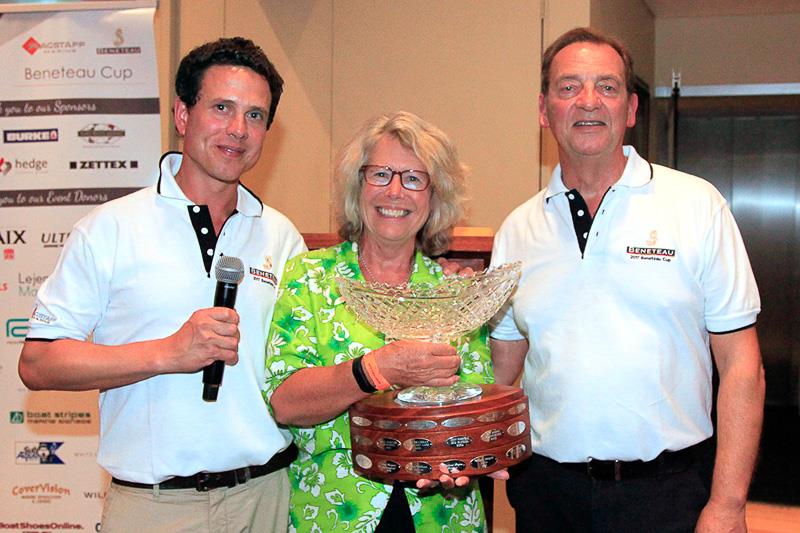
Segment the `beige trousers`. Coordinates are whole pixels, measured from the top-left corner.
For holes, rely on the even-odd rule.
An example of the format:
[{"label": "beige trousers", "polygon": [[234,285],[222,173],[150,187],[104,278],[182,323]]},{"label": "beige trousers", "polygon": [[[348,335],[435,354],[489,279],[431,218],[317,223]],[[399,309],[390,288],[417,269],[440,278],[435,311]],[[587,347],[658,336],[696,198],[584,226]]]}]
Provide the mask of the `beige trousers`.
[{"label": "beige trousers", "polygon": [[231,488],[219,488],[204,493],[193,489],[175,489],[167,490],[130,488],[110,483],[102,514],[101,533],[155,533],[202,532],[207,533],[286,532],[288,523],[289,484],[286,468],[257,478]]}]

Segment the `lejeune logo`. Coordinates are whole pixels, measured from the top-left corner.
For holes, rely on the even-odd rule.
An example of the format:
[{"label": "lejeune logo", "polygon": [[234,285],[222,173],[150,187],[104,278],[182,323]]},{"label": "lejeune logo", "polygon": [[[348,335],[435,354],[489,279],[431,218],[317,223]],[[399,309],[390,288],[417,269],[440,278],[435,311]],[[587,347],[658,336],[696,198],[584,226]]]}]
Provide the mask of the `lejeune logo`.
[{"label": "lejeune logo", "polygon": [[3,135],[4,143],[20,143],[43,142],[55,142],[59,140],[59,133],[57,128],[47,128],[44,129],[4,130]]},{"label": "lejeune logo", "polygon": [[10,411],[10,422],[15,424],[42,425],[87,425],[92,423],[92,413],[84,411],[35,411],[28,410],[24,411]]},{"label": "lejeune logo", "polygon": [[83,161],[69,161],[69,168],[72,170],[101,170],[112,169],[116,170],[121,169],[138,169],[138,161],[134,160],[85,160]]},{"label": "lejeune logo", "polygon": [[115,32],[115,37],[112,43],[114,47],[103,47],[95,49],[98,55],[134,54],[141,54],[141,48],[137,46],[121,46],[125,43],[125,39],[122,28],[117,28]]},{"label": "lejeune logo", "polygon": [[44,53],[74,53],[85,46],[85,42],[81,41],[40,41],[31,36],[22,45],[22,47],[28,54],[33,55],[40,51]]},{"label": "lejeune logo", "polygon": [[87,144],[94,145],[107,145],[116,143],[126,134],[125,130],[120,128],[113,124],[109,123],[90,123],[79,130],[77,134],[79,138],[83,139]]},{"label": "lejeune logo", "polygon": [[16,442],[15,459],[16,464],[30,465],[39,464],[64,464],[64,461],[55,453],[65,443],[61,442]]},{"label": "lejeune logo", "polygon": [[71,496],[71,490],[67,488],[54,483],[49,483],[45,482],[32,485],[14,485],[11,490],[11,495],[27,502],[34,504],[48,504],[60,499],[64,496]]},{"label": "lejeune logo", "polygon": [[626,252],[630,258],[636,260],[645,260],[670,262],[676,255],[676,250],[668,248],[648,247],[626,246]]},{"label": "lejeune logo", "polygon": [[26,273],[18,272],[18,295],[25,297],[34,297],[42,284],[47,279],[47,275],[42,275],[34,273]]}]

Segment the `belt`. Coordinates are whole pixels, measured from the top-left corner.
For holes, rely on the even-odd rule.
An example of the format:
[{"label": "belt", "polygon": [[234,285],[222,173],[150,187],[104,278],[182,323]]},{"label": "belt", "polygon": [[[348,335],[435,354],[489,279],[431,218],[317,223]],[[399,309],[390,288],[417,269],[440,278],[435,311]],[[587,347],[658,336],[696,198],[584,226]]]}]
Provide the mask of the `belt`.
[{"label": "belt", "polygon": [[145,484],[112,478],[112,483],[127,487],[152,490],[156,488],[168,490],[173,489],[186,489],[193,488],[200,492],[204,492],[223,487],[232,487],[271,473],[288,466],[297,456],[298,451],[295,445],[291,445],[271,458],[269,462],[263,465],[245,467],[223,472],[202,472],[189,476],[175,476],[157,484]]},{"label": "belt", "polygon": [[556,463],[564,468],[582,473],[595,480],[617,480],[637,478],[653,477],[664,474],[676,473],[688,469],[700,456],[702,451],[706,449],[711,443],[711,438],[679,451],[664,451],[652,460],[648,461],[636,460],[632,461],[604,460],[591,459],[587,462],[565,463]]}]

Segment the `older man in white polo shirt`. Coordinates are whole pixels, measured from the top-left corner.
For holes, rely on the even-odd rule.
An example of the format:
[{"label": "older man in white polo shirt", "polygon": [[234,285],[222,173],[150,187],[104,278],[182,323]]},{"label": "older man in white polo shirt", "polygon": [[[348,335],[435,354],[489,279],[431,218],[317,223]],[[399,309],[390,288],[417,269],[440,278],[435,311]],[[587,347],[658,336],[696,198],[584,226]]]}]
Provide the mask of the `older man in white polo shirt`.
[{"label": "older man in white polo shirt", "polygon": [[[551,129],[559,145],[560,162],[547,188],[510,214],[496,236],[492,262],[522,261],[522,277],[517,291],[491,333],[497,382],[512,383],[523,368],[522,383],[530,399],[534,457],[511,475],[507,492],[517,515],[517,531],[667,532],[696,531],[745,531],[744,508],[759,441],[764,393],[763,373],[755,327],[760,300],[741,237],[724,199],[710,184],[698,178],[649,163],[622,142],[626,128],[634,124],[637,104],[630,55],[620,42],[589,29],[580,27],[561,36],[545,52],[542,64],[541,125]],[[716,459],[712,445],[712,348],[720,376]]]},{"label": "older man in white polo shirt", "polygon": [[[288,259],[305,249],[301,236],[285,216],[268,207],[238,182],[241,175],[256,164],[282,90],[282,80],[261,49],[245,38],[222,39],[196,48],[181,61],[176,81],[175,126],[184,139],[184,153],[164,155],[157,184],[101,206],[76,224],[54,271],[40,289],[19,367],[23,382],[32,389],[83,390],[100,389],[101,439],[97,461],[112,475],[102,517],[102,531],[171,532],[286,531],[288,515],[288,480],[286,468],[296,454],[288,434],[282,432],[268,413],[262,398],[265,340],[276,297],[277,279]],[[212,306],[216,284],[213,268],[223,255],[241,258],[245,271],[234,310]],[[203,401],[200,370],[218,359],[228,364],[216,403]]]}]

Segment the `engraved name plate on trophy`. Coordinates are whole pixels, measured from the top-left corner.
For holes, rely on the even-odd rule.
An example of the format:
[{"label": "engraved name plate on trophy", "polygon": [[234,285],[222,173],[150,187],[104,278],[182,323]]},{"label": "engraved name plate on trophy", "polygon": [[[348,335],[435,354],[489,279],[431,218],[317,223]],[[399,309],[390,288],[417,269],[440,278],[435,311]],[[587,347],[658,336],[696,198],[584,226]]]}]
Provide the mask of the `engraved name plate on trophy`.
[{"label": "engraved name plate on trophy", "polygon": [[[516,464],[531,455],[530,425],[527,398],[519,388],[500,385],[482,385],[460,382],[448,387],[415,387],[375,394],[354,404],[349,411],[354,469],[362,475],[390,480],[436,479],[441,475],[440,464],[445,464],[453,476],[486,474]],[[520,264],[509,264],[468,277],[448,277],[439,285],[413,285],[395,286],[338,278],[339,289],[348,306],[361,320],[386,335],[387,339],[409,339],[447,343],[480,326],[492,317],[512,292],[520,276]]]}]

